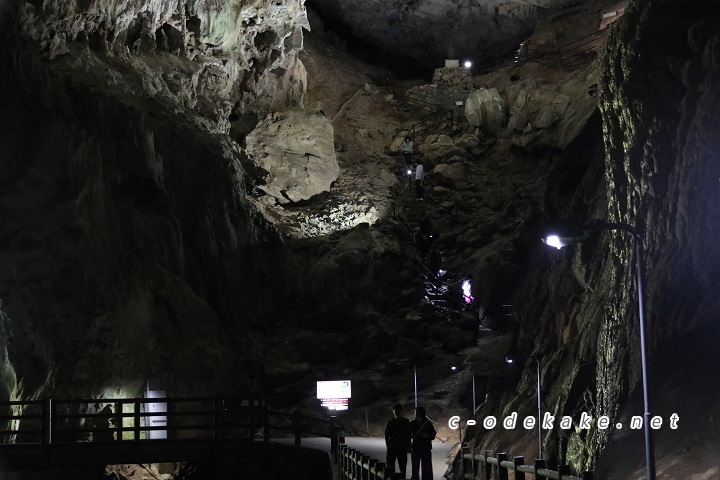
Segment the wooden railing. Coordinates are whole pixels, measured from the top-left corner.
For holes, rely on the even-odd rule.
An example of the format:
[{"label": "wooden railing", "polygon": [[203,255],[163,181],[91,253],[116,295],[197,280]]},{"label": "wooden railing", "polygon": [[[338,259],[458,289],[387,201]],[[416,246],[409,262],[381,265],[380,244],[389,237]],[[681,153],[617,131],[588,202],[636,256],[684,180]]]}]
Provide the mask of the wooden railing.
[{"label": "wooden railing", "polygon": [[588,471],[584,472],[579,476],[575,476],[570,473],[570,467],[566,465],[559,466],[557,471],[546,468],[545,460],[536,459],[533,465],[525,465],[523,456],[516,456],[509,459],[507,453],[498,453],[494,457],[492,451],[484,451],[466,448],[462,450],[463,478],[467,480],[508,480],[510,471],[514,472],[514,480],[526,480],[526,474],[534,475],[534,479],[575,480],[593,480],[593,473]]},{"label": "wooden railing", "polygon": [[386,466],[384,463],[365,455],[358,451],[349,447],[344,444],[339,444],[339,455],[340,480],[390,480],[394,472],[394,468]]}]

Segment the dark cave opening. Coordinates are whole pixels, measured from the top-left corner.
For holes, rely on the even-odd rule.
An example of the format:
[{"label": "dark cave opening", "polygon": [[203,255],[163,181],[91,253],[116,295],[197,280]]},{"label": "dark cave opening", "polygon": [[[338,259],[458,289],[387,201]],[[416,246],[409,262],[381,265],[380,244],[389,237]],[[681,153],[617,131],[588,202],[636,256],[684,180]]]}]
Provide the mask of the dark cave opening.
[{"label": "dark cave opening", "polygon": [[421,79],[427,81],[431,81],[436,64],[418,62],[418,60],[391,53],[354,35],[351,27],[343,23],[338,19],[331,16],[329,12],[325,12],[314,1],[308,0],[306,4],[306,8],[316,13],[323,23],[324,29],[320,34],[330,33],[336,35],[346,47],[346,52],[366,62],[389,70],[399,79],[405,80],[412,79]]}]

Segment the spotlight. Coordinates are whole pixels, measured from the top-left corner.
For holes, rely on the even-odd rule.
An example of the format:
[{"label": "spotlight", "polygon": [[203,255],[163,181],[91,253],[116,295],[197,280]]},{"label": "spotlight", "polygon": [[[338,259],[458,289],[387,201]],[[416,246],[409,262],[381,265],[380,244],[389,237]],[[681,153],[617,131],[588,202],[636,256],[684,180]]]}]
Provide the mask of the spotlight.
[{"label": "spotlight", "polygon": [[464,67],[469,69],[470,68],[472,67],[472,62],[468,60],[467,59],[464,63]]}]

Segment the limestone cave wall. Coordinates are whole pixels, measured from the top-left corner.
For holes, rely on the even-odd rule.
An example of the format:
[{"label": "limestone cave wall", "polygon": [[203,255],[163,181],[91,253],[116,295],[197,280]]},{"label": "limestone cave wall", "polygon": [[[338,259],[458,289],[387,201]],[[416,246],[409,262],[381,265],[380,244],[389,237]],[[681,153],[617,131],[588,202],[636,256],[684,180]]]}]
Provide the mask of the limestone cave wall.
[{"label": "limestone cave wall", "polygon": [[284,294],[284,249],[277,233],[246,199],[245,155],[229,136],[231,112],[246,109],[262,113],[277,103],[301,102],[303,89],[296,57],[304,15],[301,2],[259,2],[249,5],[190,2],[178,11],[174,2],[113,3],[5,2],[0,17],[3,47],[0,57],[0,157],[1,277],[4,319],[2,350],[3,399],[48,396],[133,396],[141,394],[145,381],[175,394],[235,393],[249,389],[264,355],[257,338],[281,309],[273,299]]},{"label": "limestone cave wall", "polygon": [[[651,413],[663,416],[665,426],[655,432],[658,470],[680,479],[691,471],[712,472],[711,460],[678,470],[692,448],[717,442],[711,430],[717,410],[717,382],[703,382],[694,372],[713,354],[718,336],[717,327],[718,237],[720,226],[715,206],[719,196],[718,125],[720,11],[716,2],[651,1],[631,3],[611,35],[605,50],[600,85],[600,112],[551,167],[545,208],[548,219],[571,217],[586,221],[598,219],[634,225],[641,233],[645,249],[646,309],[649,331]],[[636,478],[645,468],[642,430],[632,432],[611,427],[580,429],[577,422],[582,412],[624,422],[632,415],[642,415],[640,351],[634,241],[630,235],[620,232],[592,233],[585,243],[556,253],[539,244],[513,306],[518,323],[517,352],[526,363],[522,372],[497,371],[496,385],[479,416],[505,415],[517,410],[521,418],[535,412],[535,362],[529,357],[538,356],[543,387],[543,408],[557,418],[567,414],[576,421],[572,429],[554,428],[543,433],[544,454],[550,463],[569,463],[579,470],[596,468],[603,478]],[[506,448],[512,441],[520,453],[537,454],[537,435],[530,432],[477,429],[472,442],[484,448]],[[667,419],[674,412],[687,421],[676,430],[669,429]]]}]

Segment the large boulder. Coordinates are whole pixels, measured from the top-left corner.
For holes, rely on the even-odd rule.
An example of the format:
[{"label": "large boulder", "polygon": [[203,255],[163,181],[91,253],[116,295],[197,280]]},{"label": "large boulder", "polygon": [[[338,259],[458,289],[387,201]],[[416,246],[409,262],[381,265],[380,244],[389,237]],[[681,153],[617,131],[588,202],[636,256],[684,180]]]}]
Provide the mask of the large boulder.
[{"label": "large boulder", "polygon": [[268,173],[264,184],[257,187],[281,203],[296,202],[309,199],[315,195],[329,190],[332,183],[339,178],[340,171],[334,148],[333,128],[330,119],[319,113],[296,110],[272,113],[262,120],[246,139],[247,151],[257,164]]},{"label": "large boulder", "polygon": [[478,90],[470,95],[465,104],[465,115],[468,121],[472,126],[481,128],[481,129],[490,133],[498,132],[502,128],[505,123],[506,115],[505,103],[498,92],[496,88]]}]

